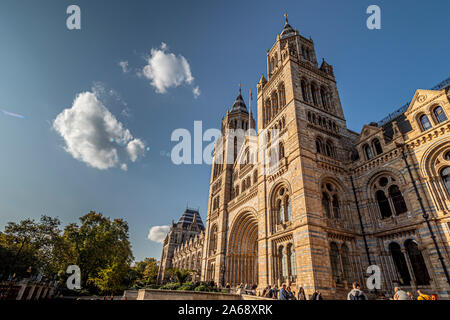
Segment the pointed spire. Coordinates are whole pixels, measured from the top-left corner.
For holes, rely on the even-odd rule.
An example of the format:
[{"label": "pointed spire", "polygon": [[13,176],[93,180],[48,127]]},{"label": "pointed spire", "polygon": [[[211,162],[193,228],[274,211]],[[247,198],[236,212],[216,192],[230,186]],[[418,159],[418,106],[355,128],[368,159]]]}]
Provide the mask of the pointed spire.
[{"label": "pointed spire", "polygon": [[244,112],[248,112],[244,101],[242,96],[242,92],[241,89],[242,85],[243,84],[239,83],[239,93],[231,109],[231,113],[239,111]]},{"label": "pointed spire", "polygon": [[295,33],[294,29],[289,25],[287,16],[288,17],[287,13],[284,14],[285,20],[285,24],[280,36],[281,39],[294,35]]}]

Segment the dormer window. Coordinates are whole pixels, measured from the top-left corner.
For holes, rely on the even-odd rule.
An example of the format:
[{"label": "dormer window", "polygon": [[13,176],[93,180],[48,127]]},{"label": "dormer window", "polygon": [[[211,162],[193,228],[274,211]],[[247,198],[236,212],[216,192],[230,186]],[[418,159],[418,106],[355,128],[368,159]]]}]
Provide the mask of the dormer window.
[{"label": "dormer window", "polygon": [[363,147],[367,160],[369,160],[373,158],[373,155],[372,150],[369,145],[366,145]]},{"label": "dormer window", "polygon": [[427,115],[423,114],[425,115],[422,115],[419,119],[423,130],[425,131],[431,128],[432,128],[432,126]]},{"label": "dormer window", "polygon": [[433,112],[438,123],[441,123],[447,120],[447,117],[441,106],[439,106],[435,108]]},{"label": "dormer window", "polygon": [[377,155],[379,155],[383,153],[382,147],[380,141],[378,139],[374,139],[373,144],[373,146]]}]

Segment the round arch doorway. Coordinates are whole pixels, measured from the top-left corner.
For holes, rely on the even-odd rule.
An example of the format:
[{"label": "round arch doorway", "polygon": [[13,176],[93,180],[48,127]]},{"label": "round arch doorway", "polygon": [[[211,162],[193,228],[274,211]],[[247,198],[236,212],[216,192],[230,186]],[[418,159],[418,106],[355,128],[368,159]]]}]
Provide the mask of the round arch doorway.
[{"label": "round arch doorway", "polygon": [[246,284],[250,285],[258,283],[258,266],[257,262],[258,256],[258,222],[255,216],[250,212],[245,212],[240,214],[233,224],[230,235],[227,258],[227,263],[226,282],[228,282],[232,285]]}]

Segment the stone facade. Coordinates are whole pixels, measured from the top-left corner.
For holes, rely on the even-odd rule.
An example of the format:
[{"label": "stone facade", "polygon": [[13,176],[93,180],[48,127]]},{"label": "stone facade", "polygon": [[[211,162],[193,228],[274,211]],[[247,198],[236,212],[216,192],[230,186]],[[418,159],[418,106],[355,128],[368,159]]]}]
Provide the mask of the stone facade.
[{"label": "stone facade", "polygon": [[164,283],[169,276],[168,269],[176,268],[197,271],[197,275],[193,279],[200,277],[203,242],[204,240],[204,226],[200,216],[198,210],[191,209],[187,208],[177,223],[172,222],[170,229],[163,243],[163,248],[158,276],[158,283]]},{"label": "stone facade", "polygon": [[[449,79],[431,90],[417,90],[411,102],[379,122],[364,126],[360,134],[347,129],[332,66],[324,60],[318,65],[313,40],[304,37],[290,26],[286,20],[284,28],[267,54],[267,78],[263,75],[257,86],[257,131],[252,113],[248,110],[240,91],[232,107],[222,119],[222,136],[215,146],[209,193],[209,200],[205,234],[203,243],[201,279],[222,284],[257,283],[259,289],[272,285],[288,284],[296,290],[302,286],[308,295],[319,289],[325,298],[338,299],[345,298],[352,282],[357,280],[365,289],[368,265],[377,265],[381,271],[381,290],[391,294],[394,286],[399,284],[411,291],[418,289],[439,294],[441,298],[449,298],[450,288],[443,265],[449,268],[450,216],[450,126]],[[235,130],[247,132],[243,139],[237,139]],[[186,245],[178,251],[190,252]]]},{"label": "stone facade", "polygon": [[[409,290],[422,288],[448,298],[450,288],[444,273],[441,260],[449,267],[450,213],[449,179],[450,153],[450,124],[446,117],[450,112],[448,86],[427,90],[418,90],[409,105],[383,121],[364,126],[360,134],[347,129],[332,66],[324,61],[318,66],[313,40],[302,36],[286,22],[285,27],[267,54],[267,80],[263,75],[257,86],[257,135],[248,134],[242,142],[228,133],[228,129],[253,129],[255,122],[240,93],[233,106],[222,120],[222,139],[216,145],[212,169],[206,232],[203,251],[202,279],[222,284],[257,283],[259,288],[287,283],[296,288],[303,287],[308,295],[319,289],[326,298],[344,298],[354,280],[358,281],[365,287],[366,268],[374,263],[381,268],[382,290],[390,293],[398,282]],[[423,215],[418,194],[422,201],[441,254],[440,260]],[[418,191],[417,195],[402,155],[403,149]],[[430,126],[422,115],[427,115]]]}]

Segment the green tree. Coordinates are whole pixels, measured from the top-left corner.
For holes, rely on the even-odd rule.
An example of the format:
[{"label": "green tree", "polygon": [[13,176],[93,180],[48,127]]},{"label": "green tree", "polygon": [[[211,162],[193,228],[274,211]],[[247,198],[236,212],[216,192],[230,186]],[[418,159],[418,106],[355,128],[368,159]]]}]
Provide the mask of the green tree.
[{"label": "green tree", "polygon": [[190,277],[192,273],[192,271],[190,270],[181,270],[177,268],[173,268],[175,269],[170,269],[169,272],[176,280],[180,286],[184,284]]},{"label": "green tree", "polygon": [[[75,264],[79,266],[81,271],[81,286],[92,291],[97,289],[101,291],[115,290],[119,287],[116,284],[117,279],[121,277],[122,281],[125,281],[126,274],[129,268],[133,258],[128,232],[128,225],[123,219],[111,219],[103,216],[102,214],[92,211],[80,218],[80,226],[74,223],[66,226],[63,237],[70,245],[68,252],[69,257],[67,264]],[[117,277],[112,274],[111,272],[117,272]]]},{"label": "green tree", "polygon": [[60,263],[58,251],[61,249],[61,237],[60,222],[58,218],[53,218],[43,215],[38,222],[28,218],[17,223],[13,222],[9,222],[5,228],[4,232],[0,234],[0,255],[2,263],[0,267],[0,271],[3,279],[14,273],[18,277],[24,277],[40,273],[48,278],[53,278],[57,273],[59,268],[58,264]]},{"label": "green tree", "polygon": [[155,285],[157,281],[157,277],[159,269],[158,261],[154,258],[145,258],[144,260],[136,262],[130,269],[128,275],[129,283],[129,287],[140,288],[151,285]]}]

